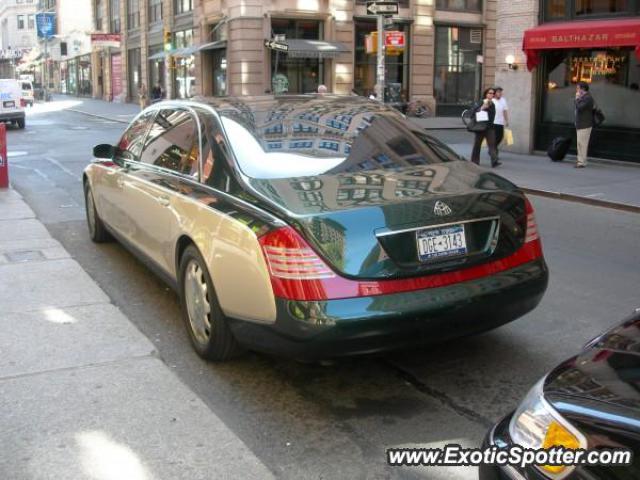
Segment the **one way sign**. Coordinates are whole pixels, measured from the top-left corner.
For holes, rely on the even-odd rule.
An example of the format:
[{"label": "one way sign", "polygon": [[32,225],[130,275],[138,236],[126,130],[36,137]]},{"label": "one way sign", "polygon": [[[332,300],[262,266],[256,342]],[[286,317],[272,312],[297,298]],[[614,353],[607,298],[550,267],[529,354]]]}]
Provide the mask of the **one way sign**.
[{"label": "one way sign", "polygon": [[374,1],[366,4],[367,13],[375,15],[377,14],[382,15],[398,15],[398,2]]},{"label": "one way sign", "polygon": [[265,38],[264,43],[265,47],[269,48],[270,49],[284,52],[288,52],[288,45],[284,43],[280,43],[272,40],[266,40]]}]

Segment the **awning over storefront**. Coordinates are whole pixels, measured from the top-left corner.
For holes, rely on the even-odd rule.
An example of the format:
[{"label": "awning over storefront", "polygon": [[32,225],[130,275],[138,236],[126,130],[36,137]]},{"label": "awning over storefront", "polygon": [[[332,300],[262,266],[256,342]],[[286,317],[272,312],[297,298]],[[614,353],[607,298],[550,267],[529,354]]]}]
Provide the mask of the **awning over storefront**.
[{"label": "awning over storefront", "polygon": [[539,63],[540,59],[539,54],[540,50],[555,49],[626,47],[635,47],[635,53],[640,61],[640,17],[632,18],[609,20],[579,21],[565,22],[550,22],[525,31],[523,42],[523,50],[527,57],[527,68],[532,71]]},{"label": "awning over storefront", "polygon": [[225,48],[227,42],[224,40],[221,41],[211,42],[203,44],[195,45],[187,47],[174,50],[169,53],[170,55],[181,58],[192,56],[201,51],[214,49]]},{"label": "awning over storefront", "polygon": [[289,58],[316,58],[320,59],[329,58],[334,58],[343,53],[349,53],[349,48],[345,45],[341,43],[317,40],[293,39],[289,39],[284,42],[288,45],[288,52],[286,53]]},{"label": "awning over storefront", "polygon": [[165,51],[160,51],[148,57],[148,60],[160,60],[166,58],[169,54],[170,56],[171,52]]}]

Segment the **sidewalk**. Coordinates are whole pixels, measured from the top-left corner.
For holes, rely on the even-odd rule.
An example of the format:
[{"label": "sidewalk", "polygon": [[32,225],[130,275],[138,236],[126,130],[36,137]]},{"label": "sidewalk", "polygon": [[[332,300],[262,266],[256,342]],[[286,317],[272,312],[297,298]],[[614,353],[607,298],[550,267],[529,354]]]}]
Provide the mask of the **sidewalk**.
[{"label": "sidewalk", "polygon": [[[494,171],[507,178],[530,193],[614,208],[619,208],[640,213],[640,163],[634,164],[619,162],[602,162],[592,161],[587,168],[578,170],[573,168],[574,157],[570,157],[563,162],[553,163],[544,155],[524,155],[501,152],[501,160],[504,164]],[[461,124],[459,118],[445,117],[411,119],[433,135],[440,138],[463,156],[469,159],[472,147],[473,136],[464,129],[458,128]],[[81,102],[68,110],[125,123],[129,122],[139,111],[139,106],[132,104],[112,103],[90,99],[79,99],[58,94],[53,100],[73,98]],[[486,148],[482,152],[481,164],[485,166],[490,165]]]},{"label": "sidewalk", "polygon": [[202,401],[159,359],[152,343],[137,330],[62,246],[51,236],[17,192],[0,188],[0,413],[0,470],[2,479],[126,479],[130,480],[239,478],[256,479],[272,478],[272,474]]}]

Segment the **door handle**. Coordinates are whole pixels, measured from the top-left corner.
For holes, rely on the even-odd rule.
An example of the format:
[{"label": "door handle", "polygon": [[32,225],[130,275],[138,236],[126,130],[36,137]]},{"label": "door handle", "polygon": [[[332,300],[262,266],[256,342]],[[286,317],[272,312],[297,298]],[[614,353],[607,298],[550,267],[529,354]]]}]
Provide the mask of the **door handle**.
[{"label": "door handle", "polygon": [[160,205],[166,207],[170,206],[170,200],[169,196],[164,195],[160,195],[162,196],[157,197],[157,200]]}]

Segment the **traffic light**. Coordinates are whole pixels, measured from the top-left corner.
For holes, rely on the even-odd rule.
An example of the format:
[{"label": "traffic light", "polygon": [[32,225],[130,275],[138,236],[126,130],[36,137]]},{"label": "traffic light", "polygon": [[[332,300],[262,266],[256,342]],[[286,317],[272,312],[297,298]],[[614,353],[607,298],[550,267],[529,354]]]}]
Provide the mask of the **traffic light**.
[{"label": "traffic light", "polygon": [[163,39],[164,47],[165,51],[169,51],[172,50],[172,32],[169,30],[164,30],[163,35]]}]

